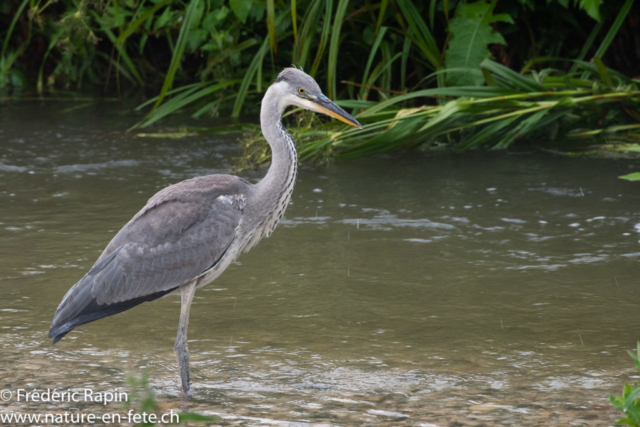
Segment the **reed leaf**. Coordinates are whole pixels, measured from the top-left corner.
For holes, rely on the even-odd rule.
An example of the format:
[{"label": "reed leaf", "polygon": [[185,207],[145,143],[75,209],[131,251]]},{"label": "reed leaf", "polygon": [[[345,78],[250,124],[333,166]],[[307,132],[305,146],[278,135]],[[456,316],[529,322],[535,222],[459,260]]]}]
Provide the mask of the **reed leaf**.
[{"label": "reed leaf", "polygon": [[[597,22],[591,32],[578,55],[575,59],[580,61],[584,59],[589,51],[592,47],[595,40],[602,27],[602,22]],[[574,63],[569,71],[569,74],[573,74],[577,70],[578,64]]]},{"label": "reed leaf", "polygon": [[174,97],[165,103],[160,107],[152,111],[141,123],[138,127],[146,127],[161,119],[169,114],[173,113],[194,102],[202,98],[210,95],[225,88],[240,82],[240,80],[231,80],[201,88],[195,87],[184,91],[179,95]]},{"label": "reed leaf", "polygon": [[132,34],[138,29],[140,25],[144,23],[160,9],[165,6],[171,4],[174,0],[164,0],[161,2],[156,4],[151,8],[147,10],[137,19],[130,23],[128,27],[123,31],[120,34],[114,43],[115,44],[122,44]]},{"label": "reed leaf", "polygon": [[331,34],[331,39],[330,43],[327,73],[327,90],[328,96],[332,99],[336,99],[336,72],[340,35],[346,10],[350,0],[339,0],[334,19],[334,22]]},{"label": "reed leaf", "polygon": [[321,0],[312,0],[302,20],[299,33],[297,37],[298,41],[294,47],[293,59],[293,63],[298,66],[303,68],[306,64],[306,59],[311,49],[312,36],[315,31],[319,17],[318,11],[321,4]]},{"label": "reed leaf", "polygon": [[512,87],[522,91],[542,91],[542,86],[510,69],[502,65],[488,59],[484,59],[480,65],[481,67],[488,70],[494,74]]},{"label": "reed leaf", "polygon": [[178,68],[182,60],[187,44],[189,32],[194,21],[195,21],[201,18],[195,13],[199,6],[202,0],[191,0],[187,9],[179,35],[173,53],[171,62],[161,90],[157,100],[152,110],[153,111],[159,107],[172,85]]},{"label": "reed leaf", "polygon": [[403,15],[409,24],[410,29],[409,34],[425,56],[428,61],[434,69],[438,69],[441,65],[441,54],[437,46],[436,42],[427,25],[411,0],[397,0],[397,3],[401,10]]},{"label": "reed leaf", "polygon": [[18,20],[24,9],[29,2],[29,0],[23,0],[13,18],[10,23],[2,44],[2,48],[0,52],[0,58],[4,58],[6,53],[9,41],[12,33]]},{"label": "reed leaf", "polygon": [[602,58],[607,51],[611,43],[620,29],[633,4],[635,0],[626,0],[616,17],[605,37],[597,50],[594,55],[594,57]]},{"label": "reed leaf", "polygon": [[[201,82],[195,83],[176,88],[171,90],[167,92],[166,96],[173,95],[180,92],[194,88],[197,89],[205,87],[207,83]],[[134,111],[138,111],[149,105],[156,102],[159,96],[157,96],[150,99],[136,107]]]},{"label": "reed leaf", "polygon": [[[126,50],[122,44],[115,44],[116,39],[117,39],[115,35],[98,16],[94,15],[98,21],[102,21],[103,23],[103,31],[114,45],[115,48],[125,63],[126,66],[131,75],[140,86],[144,86],[144,81],[138,72],[138,70],[133,63],[133,62],[127,53]],[[119,68],[118,63],[115,67]]]},{"label": "reed leaf", "polygon": [[360,90],[360,98],[366,99],[366,92],[365,85],[367,84],[371,66],[380,44],[387,30],[387,27],[381,27],[377,34],[376,38],[372,46],[365,69],[363,76],[362,82],[362,86]]},{"label": "reed leaf", "polygon": [[380,2],[380,6],[378,14],[378,18],[377,20],[375,33],[376,35],[377,36],[384,21],[387,7],[388,5],[388,0],[381,0]]},{"label": "reed leaf", "polygon": [[315,77],[319,66],[322,60],[327,43],[328,43],[331,25],[331,19],[333,4],[333,0],[324,0],[325,4],[325,12],[322,30],[321,35],[316,54],[312,67],[310,74],[311,76]]},{"label": "reed leaf", "polygon": [[239,87],[232,113],[232,117],[237,118],[240,114],[248,92],[251,82],[261,66],[269,46],[269,40],[266,38],[262,45],[252,60]]},{"label": "reed leaf", "polygon": [[269,44],[271,51],[272,57],[277,54],[277,38],[276,34],[275,11],[275,4],[274,0],[266,0],[267,10],[267,24]]},{"label": "reed leaf", "polygon": [[298,46],[298,40],[297,19],[297,7],[296,0],[291,0],[291,16],[293,29],[294,39],[294,46]]}]

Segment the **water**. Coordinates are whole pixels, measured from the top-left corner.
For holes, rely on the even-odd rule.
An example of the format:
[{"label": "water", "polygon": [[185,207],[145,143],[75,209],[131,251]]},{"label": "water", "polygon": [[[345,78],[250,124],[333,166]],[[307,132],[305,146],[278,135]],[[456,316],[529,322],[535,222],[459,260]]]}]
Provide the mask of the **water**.
[{"label": "water", "polygon": [[[52,316],[64,293],[88,270],[113,235],[159,188],[201,174],[230,173],[238,148],[233,138],[207,135],[175,140],[136,138],[121,132],[137,119],[111,105],[61,114],[62,106],[24,103],[0,108],[0,389],[128,390],[127,377],[147,372],[163,412],[177,407],[221,416],[225,425],[389,425],[400,426],[519,425],[612,425],[619,417],[608,402],[608,393],[620,393],[624,383],[639,378],[627,353],[640,337],[640,242],[640,186],[616,177],[639,169],[639,161],[566,158],[531,152],[409,155],[368,159],[301,170],[290,208],[274,235],[240,258],[219,279],[196,294],[189,330],[194,397],[186,407],[178,395],[179,381],[173,347],[179,312],[178,298],[171,297],[144,304],[123,314],[80,327],[54,347],[46,337]],[[73,410],[85,413],[126,412],[122,404],[15,402],[0,403],[0,412],[40,413]],[[242,174],[255,183],[265,170]]]}]

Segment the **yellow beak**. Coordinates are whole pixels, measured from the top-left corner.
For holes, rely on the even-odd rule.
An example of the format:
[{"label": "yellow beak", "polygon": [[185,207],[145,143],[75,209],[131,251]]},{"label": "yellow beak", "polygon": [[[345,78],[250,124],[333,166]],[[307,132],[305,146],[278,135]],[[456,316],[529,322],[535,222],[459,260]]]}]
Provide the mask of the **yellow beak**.
[{"label": "yellow beak", "polygon": [[314,103],[316,107],[316,111],[325,114],[341,121],[352,126],[362,129],[363,127],[358,121],[340,107],[333,102],[324,95],[321,95],[316,98],[309,99]]}]

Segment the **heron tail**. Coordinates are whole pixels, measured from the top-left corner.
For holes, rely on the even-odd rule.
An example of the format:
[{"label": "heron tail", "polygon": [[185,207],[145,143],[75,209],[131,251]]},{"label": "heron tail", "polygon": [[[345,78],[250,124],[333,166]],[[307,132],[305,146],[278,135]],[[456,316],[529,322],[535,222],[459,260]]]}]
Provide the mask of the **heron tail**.
[{"label": "heron tail", "polygon": [[54,345],[73,329],[81,325],[110,316],[114,315],[134,307],[142,303],[157,299],[177,289],[177,287],[124,301],[110,304],[99,304],[96,299],[90,295],[90,290],[88,287],[76,289],[75,285],[65,297],[56,312],[48,336],[54,338],[53,343]]}]

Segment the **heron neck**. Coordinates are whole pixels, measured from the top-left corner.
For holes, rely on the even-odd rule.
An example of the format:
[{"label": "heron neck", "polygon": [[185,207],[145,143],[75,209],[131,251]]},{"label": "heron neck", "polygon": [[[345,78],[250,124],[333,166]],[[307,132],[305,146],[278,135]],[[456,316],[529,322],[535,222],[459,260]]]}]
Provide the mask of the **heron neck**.
[{"label": "heron neck", "polygon": [[277,85],[272,85],[265,95],[261,109],[261,126],[264,136],[271,148],[272,158],[271,165],[264,179],[257,185],[258,189],[264,200],[277,205],[288,201],[297,175],[297,153],[294,141],[282,124],[281,119],[285,106],[279,100],[283,98],[279,95]]}]

